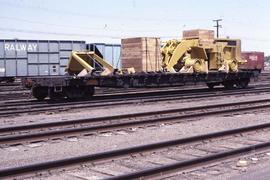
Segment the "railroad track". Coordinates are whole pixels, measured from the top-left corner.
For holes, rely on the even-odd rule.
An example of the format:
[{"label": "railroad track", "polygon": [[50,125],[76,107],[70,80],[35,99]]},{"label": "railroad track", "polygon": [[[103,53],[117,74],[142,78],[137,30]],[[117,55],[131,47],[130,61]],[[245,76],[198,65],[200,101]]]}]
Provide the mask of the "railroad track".
[{"label": "railroad track", "polygon": [[[15,82],[17,83],[0,83],[0,99],[4,100],[21,99],[26,99],[30,97],[30,90],[27,89],[22,86],[20,82]],[[125,90],[121,89],[109,88],[98,88],[97,90],[97,94],[111,93],[111,92],[115,93],[128,92],[135,92],[142,91],[139,89],[135,89],[137,90],[131,89]],[[259,78],[261,82],[269,82],[270,78],[269,73],[267,72],[262,72]],[[198,86],[204,86],[206,85],[202,84]],[[170,87],[170,89],[173,89],[173,87]],[[179,87],[174,87],[177,88]],[[163,88],[158,88],[161,89]]]},{"label": "railroad track", "polygon": [[[99,95],[110,94],[129,93],[144,92],[168,90],[180,90],[193,88],[194,89],[198,89],[203,87],[205,90],[205,85],[197,85],[196,87],[192,86],[180,87],[166,87],[152,88],[132,88],[126,89],[120,88],[96,88],[95,93],[95,94]],[[0,87],[0,97],[2,101],[15,100],[19,99],[22,100],[30,100],[28,99],[34,100],[36,100],[31,97],[30,92],[30,90],[20,87],[22,89],[6,89],[2,87]]]},{"label": "railroad track", "polygon": [[[149,168],[132,172],[128,172],[124,174],[120,174],[115,176],[106,178],[112,180],[120,180],[140,178],[155,178],[153,177],[162,178],[172,178],[181,179],[182,177],[177,172],[200,166],[205,166],[212,163],[218,163],[227,159],[245,155],[249,153],[252,154],[257,153],[270,147],[270,140],[266,137],[270,135],[269,123],[260,125],[236,129],[214,133],[191,137],[178,140],[169,141],[145,146],[137,147],[136,150],[132,149],[127,149],[126,155],[130,155],[134,153],[140,153],[154,149],[174,146],[178,144],[178,148],[168,150],[161,152],[155,152],[155,156],[159,155],[176,161],[175,163],[165,164],[158,166],[149,166]],[[180,148],[187,144],[191,144],[189,148],[184,147],[184,155],[179,157],[179,153],[183,152]],[[196,155],[192,157],[188,156],[193,152],[193,149],[198,150]],[[138,160],[143,162],[143,158],[147,158],[147,156],[143,155]],[[113,165],[122,163],[117,162],[112,162]],[[124,166],[125,164],[128,168],[128,163],[122,162]],[[200,144],[193,143],[200,140]],[[167,157],[168,152],[172,153]],[[261,134],[260,138],[256,137]],[[202,153],[198,155],[198,151]],[[132,161],[136,160],[132,157]],[[120,153],[124,155],[124,152]],[[134,164],[130,166],[134,167]],[[99,169],[96,166],[95,169]],[[209,141],[211,142],[204,142]],[[144,150],[137,150],[142,149]]]},{"label": "railroad track", "polygon": [[8,91],[17,90],[23,90],[27,89],[23,87],[20,81],[16,81],[18,82],[8,83],[0,83],[0,92]]},{"label": "railroad track", "polygon": [[[121,96],[123,97],[127,96],[129,97],[133,95],[131,94],[138,94],[142,95],[147,94],[158,95],[161,93],[163,96],[167,92],[171,94],[177,93],[178,94],[182,93],[197,92],[221,91],[228,91],[222,87],[220,88],[215,88],[214,90],[210,90],[204,86],[197,85],[196,87],[192,86],[180,87],[173,87],[167,88],[169,87],[155,88],[137,88],[133,89],[133,88],[128,89],[102,88],[96,90],[96,95],[92,97],[92,100],[100,99],[100,97],[104,97],[102,98],[105,99],[115,96],[117,97]],[[15,99],[13,99],[14,97],[7,98],[5,97],[4,96],[9,96],[9,94],[0,92],[0,97],[4,97],[4,98],[0,100],[0,107],[4,104],[16,104],[37,103],[59,102],[66,102],[72,100],[62,99],[57,100],[51,101],[53,100],[38,101],[34,99],[30,98],[29,91],[25,90],[23,92],[19,93],[19,91],[14,92],[15,94]],[[269,83],[255,83],[251,85],[246,89],[259,88],[265,88],[270,87]],[[19,101],[17,97],[18,96],[27,97],[29,98],[23,99],[19,98]],[[236,89],[233,90],[236,91],[240,91],[242,90]],[[82,101],[82,100],[76,100],[78,101]],[[84,100],[83,101],[87,101],[88,100]]]},{"label": "railroad track", "polygon": [[[4,169],[0,169],[0,177],[3,178],[18,176],[25,174],[35,176],[35,173],[39,172],[39,177],[48,170],[83,164],[87,164],[86,168],[89,176],[91,172],[100,178],[115,179],[154,178],[155,176],[159,178],[164,177],[177,177],[181,179],[181,174],[174,172],[177,172],[200,166],[230,158],[235,158],[235,156],[242,156],[243,154],[256,152],[270,148],[270,143],[269,139],[270,131],[270,123],[257,125],[206,134],[203,134],[184,138],[131,147],[109,151],[61,159],[39,163],[24,165],[17,167],[11,167]],[[115,172],[115,166],[118,170],[118,173],[111,174],[110,168]]]},{"label": "railroad track", "polygon": [[[97,88],[95,94],[97,94],[93,97],[95,100],[96,95],[98,96],[105,95],[105,96],[109,94],[110,95],[114,94],[133,93],[142,93],[153,92],[169,90],[170,91],[175,91],[180,90],[178,91],[184,90],[199,89],[206,89],[205,86],[199,86],[195,87],[183,87],[157,88],[132,88],[126,89],[120,88]],[[32,98],[30,94],[30,90],[25,90],[21,91],[17,91],[5,92],[0,92],[0,96],[2,103],[8,102],[12,100],[14,100],[13,103],[19,103],[23,100],[25,104],[25,102],[30,100],[32,102],[37,102],[37,100]],[[18,95],[22,97],[18,98],[21,100],[17,100]],[[63,100],[61,101],[65,100],[66,99],[62,99]],[[62,100],[61,99],[59,100],[58,101]],[[24,98],[26,99],[21,99]]]},{"label": "railroad track", "polygon": [[[70,100],[66,99],[52,100],[39,101],[31,99],[29,101],[29,99],[24,101],[20,100],[3,101],[1,102],[0,100],[0,107],[13,106],[31,104],[40,104],[45,105],[49,103],[78,103],[83,102],[83,103],[87,102],[91,102],[97,100],[112,99],[129,98],[139,96],[143,97],[144,96],[155,96],[160,95],[175,94],[179,94],[205,92],[209,92],[209,88],[184,89],[174,88],[170,89],[166,89],[162,88],[164,89],[131,89],[119,91],[120,90],[112,91],[109,93],[98,92],[92,99],[88,100],[80,100],[82,99],[76,100]],[[215,91],[219,91],[223,89],[221,88],[217,89]]]},{"label": "railroad track", "polygon": [[266,109],[270,109],[270,99],[263,99],[265,100],[246,101],[242,102],[208,105],[184,108],[178,108],[166,110],[146,112],[111,116],[92,118],[58,121],[43,123],[3,127],[0,128],[0,147],[3,147],[11,145],[15,145],[34,142],[51,140],[57,138],[62,138],[78,136],[87,136],[95,134],[125,129],[125,130],[137,127],[158,126],[161,124],[175,123],[182,122],[189,120],[193,120],[199,117],[204,117],[216,115],[239,113],[248,111],[249,113],[253,111]]},{"label": "railroad track", "polygon": [[263,82],[269,82],[270,78],[270,73],[268,71],[264,71],[266,72],[261,73],[259,77],[260,81]]},{"label": "railroad track", "polygon": [[30,98],[29,91],[30,90],[15,90],[17,91],[11,90],[13,91],[1,92],[0,93],[0,97],[1,101],[0,102],[3,101],[12,100],[17,99],[15,100],[22,99],[27,99],[27,98],[29,99]]},{"label": "railroad track", "polygon": [[[100,95],[124,93],[146,92],[155,91],[170,90],[174,90],[187,89],[191,88],[190,86],[188,87],[170,87],[169,89],[167,88],[162,87],[158,88],[137,88],[139,89],[132,88],[128,89],[118,88],[96,88],[95,93],[95,94]],[[31,97],[30,90],[20,87],[13,89],[9,89],[11,87],[7,87],[8,89],[2,87],[0,87],[0,99],[3,101],[13,100],[17,100],[17,102],[19,102],[18,99],[23,100],[28,100],[29,102],[29,99],[36,101],[36,99],[34,99]],[[194,89],[202,88],[201,84],[196,87],[191,87]],[[203,86],[204,88],[206,87],[204,86]]]},{"label": "railroad track", "polygon": [[0,104],[0,116],[18,115],[25,113],[41,112],[52,111],[65,111],[71,109],[81,108],[85,108],[94,107],[92,108],[111,106],[122,105],[134,103],[151,102],[165,101],[176,100],[189,100],[201,98],[219,97],[224,96],[240,95],[264,93],[270,93],[270,87],[265,86],[267,87],[261,88],[240,89],[226,90],[222,89],[222,88],[211,91],[207,89],[183,90],[170,90],[143,92],[138,92],[122,94],[123,93],[117,94],[103,95],[95,96],[92,100],[78,101],[61,101],[57,102],[51,101],[42,102],[34,101],[28,101],[24,102],[12,101]]},{"label": "railroad track", "polygon": [[[194,85],[187,85],[184,87],[170,87],[168,90],[168,87],[150,88],[143,88],[131,89],[133,88],[128,89],[124,89],[120,88],[121,89],[113,88],[96,88],[96,93],[97,95],[102,94],[108,94],[127,93],[146,92],[152,91],[173,90],[188,89],[200,89],[205,87],[205,85],[203,84],[199,84],[194,87]],[[18,85],[14,86],[13,85],[10,85],[6,86],[0,86],[0,104],[2,102],[1,101],[16,100],[20,99],[20,100],[24,101],[29,100],[29,99],[34,100],[31,96],[30,94],[30,90]],[[257,82],[252,83],[251,86],[268,86],[270,85],[266,83],[270,81],[269,80],[267,75],[263,75],[259,83]]]}]

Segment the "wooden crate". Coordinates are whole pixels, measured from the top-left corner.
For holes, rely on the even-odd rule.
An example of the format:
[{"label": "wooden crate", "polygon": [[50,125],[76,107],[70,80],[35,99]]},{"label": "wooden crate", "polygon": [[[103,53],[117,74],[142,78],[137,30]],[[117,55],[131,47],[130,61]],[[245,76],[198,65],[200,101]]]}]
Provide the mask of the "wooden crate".
[{"label": "wooden crate", "polygon": [[137,38],[132,38],[122,39],[121,43],[122,45],[121,57],[122,67],[125,68],[134,67],[136,72],[140,72],[144,71],[145,72],[156,71],[160,70],[161,64],[160,43],[160,38],[139,37]]},{"label": "wooden crate", "polygon": [[183,31],[183,39],[206,39],[210,40],[212,39],[213,41],[214,37],[214,31],[212,30],[194,29],[196,30],[189,30]]}]

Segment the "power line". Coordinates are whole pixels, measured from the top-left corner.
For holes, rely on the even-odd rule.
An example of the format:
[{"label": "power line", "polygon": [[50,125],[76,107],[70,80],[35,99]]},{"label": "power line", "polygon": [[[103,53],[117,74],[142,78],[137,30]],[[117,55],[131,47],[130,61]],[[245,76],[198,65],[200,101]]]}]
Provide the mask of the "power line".
[{"label": "power line", "polygon": [[[24,22],[33,24],[37,24],[49,26],[52,26],[64,28],[80,29],[91,30],[96,30],[100,31],[104,30],[108,31],[123,32],[121,31],[138,32],[152,32],[157,30],[155,29],[137,29],[131,28],[133,29],[127,28],[123,29],[117,28],[119,29],[108,27],[107,26],[105,30],[104,27],[98,28],[82,26],[75,26],[59,24],[48,23],[39,21],[33,21],[26,19],[25,19],[14,17],[0,16],[0,19],[12,20],[13,21]],[[161,30],[160,28],[159,30]],[[166,30],[168,30],[167,28]]]},{"label": "power line", "polygon": [[[71,33],[53,32],[47,32],[43,31],[27,30],[23,29],[7,28],[1,28],[0,26],[0,31],[13,32],[21,33],[34,34],[44,34],[60,36],[69,36],[86,37],[91,37],[102,38],[119,39],[123,38],[134,37],[129,35],[117,36],[112,36],[96,34],[87,34],[83,33],[81,34],[75,33]],[[239,36],[238,38],[242,40],[252,41],[269,42],[270,42],[270,39],[268,38],[259,38]],[[180,38],[179,36],[167,35],[163,35],[158,37],[166,39]]]},{"label": "power line", "polygon": [[49,32],[41,31],[27,30],[23,29],[7,28],[0,28],[0,31],[15,32],[21,33],[36,34],[44,34],[60,36],[69,36],[86,37],[93,37],[106,38],[115,39],[119,39],[122,37],[118,36],[109,36],[105,35],[91,34],[81,34],[71,33],[67,33]]},{"label": "power line", "polygon": [[[0,26],[0,31],[11,32],[21,33],[34,34],[43,34],[59,36],[64,36],[81,37],[88,37],[101,38],[118,39],[133,37],[135,37],[130,35],[116,36],[103,35],[97,34],[91,34],[79,33],[81,34],[75,33],[71,33],[53,32],[38,31],[32,30],[20,29],[12,28],[1,28]],[[161,38],[180,38],[177,36],[158,36]]]},{"label": "power line", "polygon": [[216,22],[216,25],[213,27],[216,27],[216,33],[218,39],[219,37],[219,28],[222,28],[222,26],[218,23],[223,20],[221,19],[216,19],[212,21]]},{"label": "power line", "polygon": [[44,25],[53,26],[67,28],[83,29],[92,30],[102,30],[102,28],[95,28],[89,27],[75,26],[66,25],[58,24],[49,23],[37,21],[33,21],[26,19],[19,18],[15,17],[6,17],[0,16],[0,19],[3,19],[15,21],[24,22],[33,24],[37,24]]},{"label": "power line", "polygon": [[63,9],[53,9],[40,6],[36,6],[23,4],[16,4],[8,2],[1,2],[1,6],[6,6],[16,8],[24,8],[31,9],[37,11],[41,11],[49,13],[62,14],[66,15],[71,16],[83,17],[89,19],[89,17],[92,17],[96,19],[105,19],[107,20],[109,18],[120,19],[124,19],[137,21],[154,22],[159,23],[162,21],[163,23],[172,22],[186,21],[187,22],[194,21],[198,22],[203,21],[209,21],[209,19],[204,19],[184,18],[186,19],[180,18],[171,18],[169,19],[165,17],[161,18],[150,18],[146,17],[140,18],[142,17],[126,16],[110,15],[106,16],[98,14],[84,13],[71,11],[67,11]]}]

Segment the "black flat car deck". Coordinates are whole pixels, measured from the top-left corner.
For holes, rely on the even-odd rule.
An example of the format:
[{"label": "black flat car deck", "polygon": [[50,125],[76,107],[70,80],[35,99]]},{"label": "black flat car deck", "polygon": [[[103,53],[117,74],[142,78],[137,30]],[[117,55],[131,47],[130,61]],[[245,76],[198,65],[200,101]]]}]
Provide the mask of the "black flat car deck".
[{"label": "black flat car deck", "polygon": [[[140,73],[125,75],[119,75],[119,74],[104,76],[86,76],[82,77],[68,76],[53,76],[33,77],[29,77],[23,78],[22,82],[25,87],[32,88],[32,92],[35,97],[39,99],[45,99],[42,97],[46,95],[45,91],[48,91],[47,96],[48,94],[51,98],[53,97],[49,95],[58,94],[62,94],[62,96],[66,96],[72,98],[73,94],[77,94],[73,98],[79,97],[80,91],[89,91],[89,89],[93,89],[95,87],[102,87],[125,88],[166,87],[181,86],[188,84],[195,84],[203,82],[207,84],[209,88],[213,88],[216,85],[222,84],[227,88],[231,88],[235,86],[242,88],[244,88],[249,84],[250,78],[258,76],[252,72],[254,71],[241,71],[234,73],[230,73],[220,72],[214,71],[216,72],[200,73],[191,73],[193,74],[185,73]],[[40,90],[44,92],[40,94],[45,94],[40,98],[36,97]],[[90,93],[93,95],[93,92]]]}]

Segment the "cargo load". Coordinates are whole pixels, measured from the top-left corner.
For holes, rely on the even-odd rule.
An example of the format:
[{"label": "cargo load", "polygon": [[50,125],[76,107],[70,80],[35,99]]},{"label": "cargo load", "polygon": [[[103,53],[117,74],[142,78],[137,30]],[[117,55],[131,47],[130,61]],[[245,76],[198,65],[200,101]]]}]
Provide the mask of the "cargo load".
[{"label": "cargo load", "polygon": [[163,46],[161,51],[162,55],[162,67],[163,71],[171,72],[192,73],[196,73],[203,72],[208,73],[208,71],[221,71],[229,73],[230,72],[236,72],[239,70],[238,66],[246,62],[241,57],[241,43],[240,39],[219,38],[217,39],[214,38],[214,31],[210,30],[206,30],[196,29],[198,30],[193,30],[183,31],[183,39],[175,39],[167,41],[165,45]]},{"label": "cargo load", "polygon": [[122,39],[121,41],[122,47],[121,54],[122,68],[127,68],[134,67],[134,68],[136,72],[140,72],[145,71],[143,72],[159,71],[161,66],[161,60],[160,49],[161,47],[160,42],[160,38],[150,37],[140,37],[136,38],[132,38]]},{"label": "cargo load", "polygon": [[226,89],[239,88],[246,88],[253,77],[260,75],[252,69],[243,70],[239,69],[239,65],[246,62],[241,57],[241,41],[238,39],[221,38],[215,39],[213,36],[213,31],[201,30],[191,30],[184,32],[184,39],[176,40],[170,40],[161,48],[159,38],[147,38],[143,37],[135,38],[122,39],[122,69],[115,68],[105,59],[99,56],[100,52],[92,48],[92,51],[72,51],[66,70],[67,76],[31,77],[24,78],[22,81],[26,88],[30,88],[33,96],[39,100],[42,100],[47,97],[54,99],[61,97],[70,99],[91,98],[94,94],[95,87],[129,88],[156,87],[164,87],[181,86],[189,84],[205,83],[211,89],[222,84]]},{"label": "cargo load", "polygon": [[214,31],[212,30],[194,29],[196,30],[187,30],[183,31],[183,39],[210,39],[214,40]]}]

